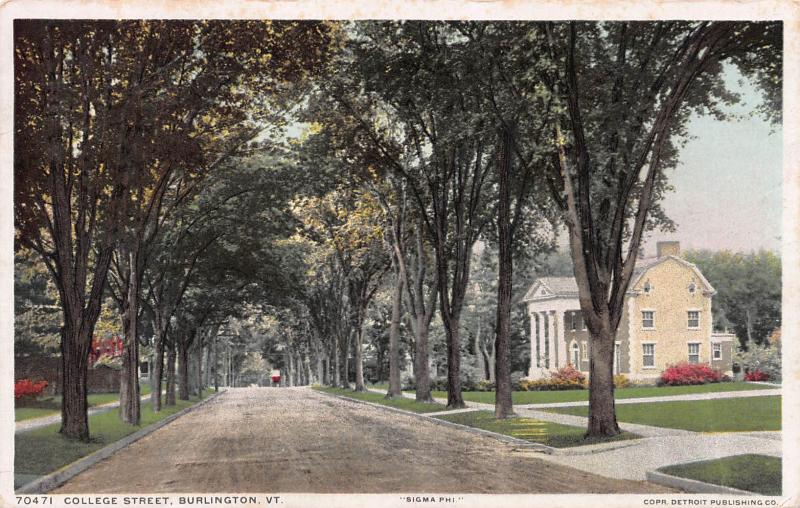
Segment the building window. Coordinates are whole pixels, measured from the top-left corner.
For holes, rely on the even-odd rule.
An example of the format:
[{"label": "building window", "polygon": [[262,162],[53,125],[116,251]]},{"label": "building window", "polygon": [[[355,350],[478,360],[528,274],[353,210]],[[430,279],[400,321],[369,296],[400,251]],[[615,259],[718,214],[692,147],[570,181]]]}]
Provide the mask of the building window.
[{"label": "building window", "polygon": [[650,329],[654,328],[654,311],[642,311],[642,327],[646,329]]},{"label": "building window", "polygon": [[615,343],[614,347],[613,370],[614,374],[620,374],[620,343]]},{"label": "building window", "polygon": [[644,293],[648,295],[652,292],[652,286],[649,280],[647,280],[644,285],[643,288]]},{"label": "building window", "polygon": [[696,291],[697,286],[696,285],[694,281],[691,281],[688,287],[688,290],[690,294],[694,294]]},{"label": "building window", "polygon": [[721,343],[713,343],[712,346],[713,359],[718,360],[722,358],[722,350]]},{"label": "building window", "polygon": [[643,367],[655,367],[654,354],[655,344],[642,344],[643,352],[643,361],[642,363]]},{"label": "building window", "polygon": [[579,345],[575,342],[573,342],[571,346],[571,355],[572,363],[573,367],[578,368],[579,366],[579,357],[580,359]]},{"label": "building window", "polygon": [[575,331],[576,329],[576,315],[577,313],[573,311],[573,312],[570,313],[570,321],[571,331]]},{"label": "building window", "polygon": [[688,311],[688,328],[699,328],[700,324],[699,322],[700,316],[700,311]]},{"label": "building window", "polygon": [[588,359],[588,346],[586,341],[582,341],[581,343],[582,359],[585,361],[589,360]]},{"label": "building window", "polygon": [[696,343],[689,343],[688,346],[688,359],[689,363],[695,364],[699,363],[699,354],[700,344]]}]

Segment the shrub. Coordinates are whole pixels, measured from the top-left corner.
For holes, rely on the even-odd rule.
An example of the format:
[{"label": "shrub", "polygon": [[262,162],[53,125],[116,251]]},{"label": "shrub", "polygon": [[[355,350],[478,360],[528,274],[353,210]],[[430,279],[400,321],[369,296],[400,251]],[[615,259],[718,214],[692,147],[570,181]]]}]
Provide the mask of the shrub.
[{"label": "shrub", "polygon": [[722,378],[722,373],[706,364],[692,364],[684,362],[670,366],[662,372],[659,380],[659,384],[672,386],[681,385],[693,385],[720,382]]},{"label": "shrub", "polygon": [[568,365],[561,368],[558,371],[551,373],[551,380],[557,383],[578,383],[582,384],[587,380],[584,374],[577,370],[572,365]]},{"label": "shrub", "polygon": [[485,392],[494,391],[495,389],[495,382],[485,379],[478,382],[475,386],[475,391]]},{"label": "shrub", "polygon": [[781,382],[781,348],[779,345],[767,346],[759,346],[752,343],[747,343],[747,351],[742,350],[736,351],[735,360],[741,367],[741,369],[745,374],[757,370],[767,375],[771,381],[777,382]]},{"label": "shrub", "polygon": [[48,385],[48,382],[43,380],[35,382],[28,379],[22,379],[15,382],[14,389],[14,396],[16,400],[34,400],[40,396]]},{"label": "shrub", "polygon": [[615,389],[626,388],[630,386],[630,381],[626,376],[622,374],[618,374],[613,377],[613,380]]},{"label": "shrub", "polygon": [[758,369],[756,369],[745,373],[744,378],[745,381],[754,381],[758,382],[763,381],[767,381],[770,379],[770,375]]},{"label": "shrub", "polygon": [[103,367],[107,367],[116,370],[122,370],[122,358],[118,356],[113,356],[105,354],[101,354],[93,364],[93,368]]},{"label": "shrub", "polygon": [[525,380],[521,380],[518,388],[522,391],[537,391],[560,390],[585,389],[587,386],[587,380],[585,375],[575,369],[570,365],[550,373],[550,379]]}]

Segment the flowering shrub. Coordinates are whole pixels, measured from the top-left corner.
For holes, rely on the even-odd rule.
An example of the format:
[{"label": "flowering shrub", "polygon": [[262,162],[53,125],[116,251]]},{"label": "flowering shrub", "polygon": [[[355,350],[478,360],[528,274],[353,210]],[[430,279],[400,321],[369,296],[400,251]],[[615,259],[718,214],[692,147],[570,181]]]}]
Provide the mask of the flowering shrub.
[{"label": "flowering shrub", "polygon": [[613,376],[614,387],[617,389],[622,388],[626,388],[630,386],[630,381],[626,376],[622,374],[618,374]]},{"label": "flowering shrub", "polygon": [[723,377],[722,373],[706,364],[700,364],[681,363],[672,365],[662,372],[659,382],[660,385],[668,385],[672,386],[679,385],[693,385],[720,382]]},{"label": "flowering shrub", "polygon": [[519,384],[520,390],[527,391],[564,390],[579,389],[585,389],[587,386],[587,380],[585,375],[575,369],[570,364],[554,372],[551,372],[549,379],[526,380],[521,380]]},{"label": "flowering shrub", "polygon": [[25,399],[32,399],[34,400],[41,395],[43,391],[48,385],[47,381],[40,381],[34,382],[28,379],[22,379],[15,382],[14,389],[14,395],[16,400]]},{"label": "flowering shrub", "polygon": [[744,378],[745,381],[768,381],[770,378],[769,374],[758,369],[756,369],[745,373]]},{"label": "flowering shrub", "polygon": [[488,380],[480,380],[475,386],[475,391],[488,392],[495,390],[495,382]]},{"label": "flowering shrub", "polygon": [[737,351],[734,357],[734,361],[741,366],[742,371],[746,373],[758,370],[762,373],[767,375],[770,381],[775,382],[780,382],[782,377],[781,368],[781,349],[780,345],[760,346],[753,343],[747,343],[747,350],[741,350]]}]

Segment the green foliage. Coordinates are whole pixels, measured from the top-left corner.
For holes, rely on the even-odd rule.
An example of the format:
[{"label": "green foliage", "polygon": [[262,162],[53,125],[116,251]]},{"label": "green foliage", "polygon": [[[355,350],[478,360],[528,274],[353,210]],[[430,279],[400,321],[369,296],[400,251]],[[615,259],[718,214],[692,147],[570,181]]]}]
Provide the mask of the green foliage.
[{"label": "green foliage", "polygon": [[26,249],[21,249],[14,253],[14,356],[41,355],[52,355],[58,352],[62,314],[58,301],[58,294],[51,277],[45,266],[33,251]]},{"label": "green foliage", "polygon": [[740,347],[734,355],[734,361],[739,367],[741,375],[757,370],[767,374],[770,382],[780,383],[782,378],[781,346],[765,344],[761,345],[750,343],[746,349]]},{"label": "green foliage", "polygon": [[718,293],[714,296],[715,314],[715,327],[719,329],[732,327],[743,347],[749,340],[759,344],[765,344],[770,334],[781,325],[781,261],[778,255],[770,251],[747,254],[724,251],[689,251],[684,255],[687,260],[697,265],[706,278]]}]

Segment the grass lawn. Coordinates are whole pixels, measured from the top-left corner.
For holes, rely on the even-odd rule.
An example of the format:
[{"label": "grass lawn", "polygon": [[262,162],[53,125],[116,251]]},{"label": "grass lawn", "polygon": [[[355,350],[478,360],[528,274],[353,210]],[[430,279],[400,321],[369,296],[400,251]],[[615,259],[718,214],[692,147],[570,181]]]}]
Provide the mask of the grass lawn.
[{"label": "grass lawn", "polygon": [[782,458],[753,454],[746,454],[680,465],[662,467],[658,471],[671,475],[739,489],[766,495],[782,495]]},{"label": "grass lawn", "polygon": [[537,443],[559,448],[594,444],[605,442],[638,438],[640,436],[630,433],[623,433],[612,438],[599,439],[595,438],[584,439],[585,428],[565,425],[537,420],[532,418],[515,417],[504,420],[497,420],[491,411],[474,411],[436,416],[438,418],[447,421],[494,432]]},{"label": "grass lawn", "polygon": [[[194,404],[200,400],[196,396],[187,401],[178,400],[177,406],[165,406],[158,414],[152,411],[149,402],[141,404],[141,426],[131,426],[121,422],[116,410],[90,416],[89,423],[91,441],[87,443],[63,438],[58,432],[60,424],[55,424],[15,435],[15,475],[20,474],[26,477],[45,475],[96,451],[118,440],[166,417]],[[213,393],[213,389],[208,389],[203,391],[203,399]]]},{"label": "grass lawn", "polygon": [[[702,385],[651,387],[633,387],[615,390],[615,398],[621,399],[666,396],[703,393],[769,389],[769,386],[740,382],[728,382],[724,383],[713,383]],[[588,401],[588,390],[562,390],[560,391],[516,391],[512,393],[513,404],[535,404],[582,401]],[[495,392],[491,392],[463,392],[464,400],[473,402],[495,404]],[[444,391],[434,391],[431,396],[438,398],[446,398],[448,394]]]},{"label": "grass lawn", "polygon": [[[30,404],[29,406],[15,408],[15,421],[18,421],[46,416],[59,413],[61,410],[61,396],[57,395]],[[118,401],[119,397],[119,392],[107,393],[89,394],[87,400],[90,408],[92,407]],[[149,395],[152,387],[148,384],[140,386],[141,395]]]},{"label": "grass lawn", "polygon": [[[781,429],[781,396],[770,396],[726,399],[629,404],[615,405],[618,421],[701,432],[777,431]],[[583,416],[588,415],[588,407],[546,408],[550,412]]]},{"label": "grass lawn", "polygon": [[444,405],[437,403],[419,403],[412,399],[405,398],[401,399],[385,399],[383,394],[371,392],[356,392],[342,388],[326,387],[319,387],[315,386],[314,389],[324,392],[370,402],[389,406],[417,413],[424,413],[441,411],[446,409]]}]

